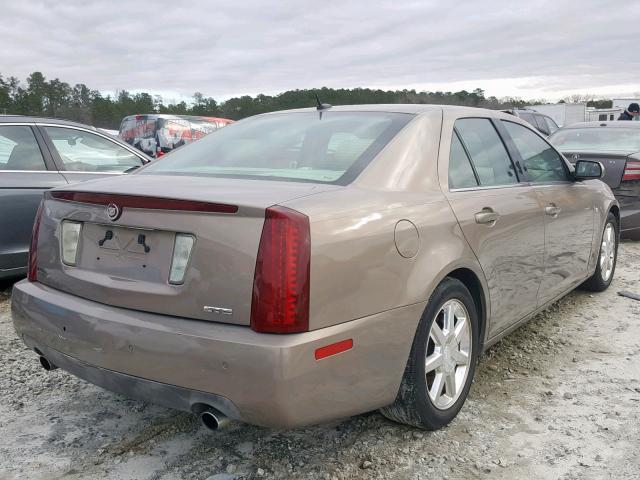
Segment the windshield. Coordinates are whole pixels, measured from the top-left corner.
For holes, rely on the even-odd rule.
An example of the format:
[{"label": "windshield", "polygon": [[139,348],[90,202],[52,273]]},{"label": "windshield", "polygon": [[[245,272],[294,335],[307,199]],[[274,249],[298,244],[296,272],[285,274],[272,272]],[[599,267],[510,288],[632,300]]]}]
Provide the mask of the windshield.
[{"label": "windshield", "polygon": [[199,141],[186,146],[142,169],[138,174],[163,174],[206,175],[225,177],[271,179],[344,184],[350,183],[413,116],[408,114],[380,112],[337,112],[323,111],[274,114],[252,117],[230,125],[211,134]]},{"label": "windshield", "polygon": [[561,150],[591,150],[602,151],[609,150],[640,151],[640,128],[616,128],[599,127],[595,128],[572,128],[559,130],[548,139]]}]

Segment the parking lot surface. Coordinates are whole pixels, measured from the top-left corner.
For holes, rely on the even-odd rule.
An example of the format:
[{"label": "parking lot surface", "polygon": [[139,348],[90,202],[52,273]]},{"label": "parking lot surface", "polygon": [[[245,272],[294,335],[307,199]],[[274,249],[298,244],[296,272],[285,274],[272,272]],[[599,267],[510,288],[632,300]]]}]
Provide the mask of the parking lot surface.
[{"label": "parking lot surface", "polygon": [[640,478],[640,302],[616,295],[619,289],[640,293],[640,242],[622,242],[616,276],[610,289],[601,295],[576,290],[483,354],[468,400],[453,424],[439,432],[424,432],[391,422],[375,412],[323,425],[292,430],[272,430],[236,423],[216,433],[207,432],[191,415],[127,399],[78,380],[63,371],[44,372],[34,353],[26,349],[13,331],[10,308],[10,284],[0,284],[0,479],[36,478],[165,480],[175,478],[221,480],[260,478],[362,479],[449,478],[542,478],[575,479]]}]

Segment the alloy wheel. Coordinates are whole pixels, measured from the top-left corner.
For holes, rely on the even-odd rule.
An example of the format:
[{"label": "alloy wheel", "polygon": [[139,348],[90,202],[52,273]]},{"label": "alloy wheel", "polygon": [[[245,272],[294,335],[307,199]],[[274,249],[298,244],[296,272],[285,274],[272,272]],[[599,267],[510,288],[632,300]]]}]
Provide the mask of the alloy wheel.
[{"label": "alloy wheel", "polygon": [[463,303],[455,298],[444,303],[433,320],[429,334],[425,359],[425,371],[428,395],[432,403],[437,409],[445,410],[451,407],[460,397],[466,381],[472,357],[472,348],[471,325],[469,315]]},{"label": "alloy wheel", "polygon": [[612,273],[615,264],[616,244],[615,228],[611,223],[607,223],[603,236],[600,252],[599,262],[602,279],[605,283],[608,281]]}]

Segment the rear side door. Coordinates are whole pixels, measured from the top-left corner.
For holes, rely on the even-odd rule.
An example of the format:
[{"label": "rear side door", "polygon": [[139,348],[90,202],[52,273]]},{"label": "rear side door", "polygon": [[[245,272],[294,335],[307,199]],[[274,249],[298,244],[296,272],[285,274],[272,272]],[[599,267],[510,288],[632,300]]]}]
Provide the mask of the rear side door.
[{"label": "rear side door", "polygon": [[128,148],[110,138],[106,135],[76,127],[60,125],[40,125],[39,128],[46,142],[54,160],[63,175],[70,183],[74,183],[123,173],[129,170],[133,170],[143,165],[146,161],[132,148]]},{"label": "rear side door", "polygon": [[5,277],[22,275],[26,270],[29,244],[34,218],[45,190],[67,184],[66,180],[56,169],[37,131],[27,124],[0,124],[0,278]]},{"label": "rear side door", "polygon": [[545,252],[544,273],[539,294],[539,305],[544,304],[564,293],[586,278],[593,237],[595,205],[592,186],[592,182],[577,182],[572,180],[568,167],[562,156],[539,135],[527,127],[510,121],[502,120],[501,125],[505,130],[511,147],[515,150],[513,154],[519,158],[537,195],[545,214]]},{"label": "rear side door", "polygon": [[455,120],[451,141],[448,170],[449,182],[447,196],[465,237],[475,254],[482,268],[488,283],[491,311],[491,323],[488,327],[490,337],[501,332],[535,309],[537,305],[537,295],[543,269],[544,239],[544,219],[535,191],[520,176],[517,165],[512,161],[493,120],[488,118],[464,118]]}]

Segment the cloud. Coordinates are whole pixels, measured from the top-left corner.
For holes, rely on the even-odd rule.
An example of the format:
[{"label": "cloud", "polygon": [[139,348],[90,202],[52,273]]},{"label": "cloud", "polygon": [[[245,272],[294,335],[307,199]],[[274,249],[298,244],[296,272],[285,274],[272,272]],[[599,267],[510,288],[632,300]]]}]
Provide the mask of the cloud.
[{"label": "cloud", "polygon": [[594,0],[512,2],[495,0],[446,2],[410,1],[271,1],[216,2],[196,0],[185,2],[158,0],[151,2],[69,0],[64,2],[29,1],[8,3],[3,6],[3,47],[0,53],[0,74],[24,77],[35,70],[73,84],[81,82],[105,92],[123,89],[189,97],[195,90],[219,99],[241,94],[274,93],[288,89],[316,87],[381,87],[395,89],[412,88],[449,90],[461,85],[469,89],[479,86],[489,94],[553,98],[570,91],[593,92],[632,87],[638,70],[636,24],[640,14],[640,3]]}]

